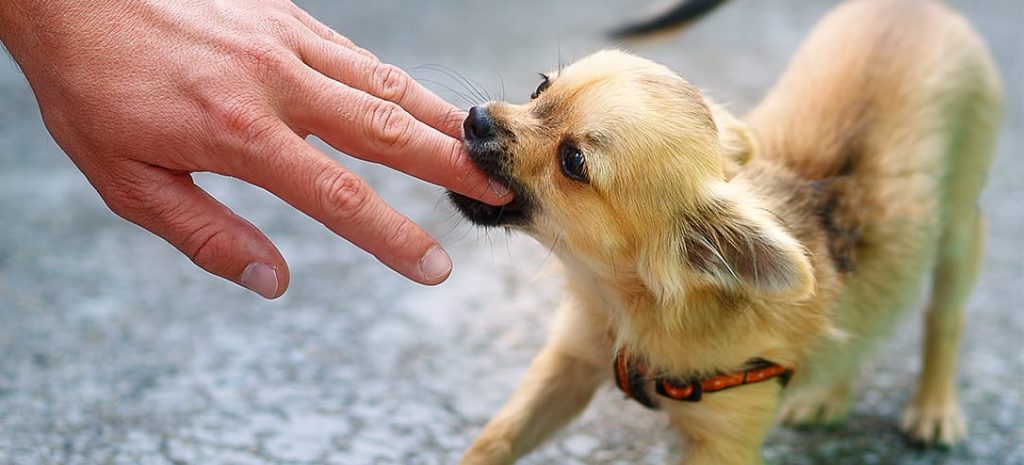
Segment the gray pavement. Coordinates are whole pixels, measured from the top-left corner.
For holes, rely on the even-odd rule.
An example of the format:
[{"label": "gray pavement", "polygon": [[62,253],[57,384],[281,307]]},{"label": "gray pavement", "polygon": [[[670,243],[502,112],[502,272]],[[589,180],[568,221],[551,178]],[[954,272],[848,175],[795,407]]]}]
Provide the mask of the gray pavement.
[{"label": "gray pavement", "polygon": [[[541,343],[561,286],[545,251],[526,238],[476,230],[456,219],[437,188],[333,153],[369,179],[398,208],[434,232],[453,254],[457,268],[449,282],[435,289],[412,285],[263,191],[228,179],[199,175],[201,185],[266,231],[290,261],[293,285],[286,297],[270,303],[199,271],[164,242],[114,217],[46,134],[27,85],[12,64],[0,58],[0,464],[154,464],[451,464],[510,392]],[[982,200],[990,221],[987,259],[971,301],[959,381],[972,436],[967,443],[948,452],[920,451],[906,445],[894,426],[918,372],[919,311],[904,321],[858,383],[858,400],[848,425],[825,431],[774,430],[764,453],[771,464],[1024,464],[1024,179],[1023,6],[1019,0],[953,1],[972,20],[993,48],[1007,84],[1009,109],[991,180]],[[536,73],[608,45],[600,32],[644,13],[631,0],[481,2],[466,0],[439,2],[321,0],[299,4],[384,59],[412,69],[413,75],[455,103],[466,107],[466,88],[433,64],[450,68],[497,96],[522,101],[536,85]],[[832,1],[736,1],[686,33],[635,47],[638,52],[669,64],[739,112],[749,108],[773,81],[802,37]],[[605,388],[582,417],[522,463],[533,464],[665,464],[678,449],[663,420]]]}]

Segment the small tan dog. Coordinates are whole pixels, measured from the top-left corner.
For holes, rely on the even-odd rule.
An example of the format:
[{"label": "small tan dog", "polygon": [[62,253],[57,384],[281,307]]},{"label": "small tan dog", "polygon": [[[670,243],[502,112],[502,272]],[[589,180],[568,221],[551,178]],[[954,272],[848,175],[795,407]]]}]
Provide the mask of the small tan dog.
[{"label": "small tan dog", "polygon": [[668,68],[620,51],[601,51],[546,77],[531,101],[521,106],[499,102],[473,108],[465,124],[467,149],[480,167],[516,192],[514,204],[499,209],[451,193],[454,204],[474,223],[523,230],[554,251],[566,267],[569,291],[549,343],[533,362],[521,386],[465,454],[462,464],[510,464],[581,412],[603,381],[614,379],[622,390],[644,404],[666,411],[684,441],[685,464],[760,464],[760,447],[777,413],[788,423],[831,423],[846,416],[856,367],[902,310],[911,304],[927,271],[933,268],[933,290],[927,312],[923,373],[902,425],[909,437],[928,444],[952,444],[965,437],[965,425],[956,398],[954,373],[965,302],[979,266],[984,223],[976,204],[988,168],[1001,113],[1001,86],[986,47],[963,19],[936,0],[861,0],[842,4],[819,24],[770,94],[743,120],[733,117]]}]

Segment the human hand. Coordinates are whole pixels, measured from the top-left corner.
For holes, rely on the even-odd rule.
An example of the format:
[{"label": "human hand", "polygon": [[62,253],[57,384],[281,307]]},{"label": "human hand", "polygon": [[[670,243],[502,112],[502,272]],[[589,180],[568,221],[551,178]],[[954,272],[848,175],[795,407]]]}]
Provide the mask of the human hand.
[{"label": "human hand", "polygon": [[0,38],[21,67],[36,96],[48,130],[116,214],[166,239],[202,268],[272,299],[283,294],[289,283],[288,268],[278,249],[254,226],[229,210],[193,183],[191,173],[207,171],[238,178],[268,190],[414,281],[432,285],[447,279],[452,263],[439,244],[417,225],[388,206],[361,178],[310,146],[303,138],[313,133],[337,149],[496,205],[512,200],[507,188],[488,180],[465,156],[459,139],[463,113],[411,80],[405,72],[388,65],[312,18],[288,0],[159,1],[127,2],[120,0],[0,1]]}]

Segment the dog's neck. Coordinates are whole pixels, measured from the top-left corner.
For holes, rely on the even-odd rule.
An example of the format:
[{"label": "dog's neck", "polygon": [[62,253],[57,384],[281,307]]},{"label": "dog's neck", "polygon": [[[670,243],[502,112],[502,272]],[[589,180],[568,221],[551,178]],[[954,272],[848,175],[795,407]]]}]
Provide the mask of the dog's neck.
[{"label": "dog's neck", "polygon": [[[563,253],[560,260],[567,269],[572,292],[582,294],[577,300],[593,307],[588,311],[601,312],[607,318],[616,348],[627,348],[651,365],[667,371],[694,373],[712,373],[744,364],[756,350],[751,350],[742,343],[734,345],[736,352],[722,350],[722,341],[742,338],[741,333],[754,330],[757,318],[751,318],[747,302],[737,296],[726,296],[715,292],[697,291],[664,300],[644,283],[635,257],[624,254],[616,257],[595,261]],[[726,331],[708,331],[719,326],[732,329]]]}]

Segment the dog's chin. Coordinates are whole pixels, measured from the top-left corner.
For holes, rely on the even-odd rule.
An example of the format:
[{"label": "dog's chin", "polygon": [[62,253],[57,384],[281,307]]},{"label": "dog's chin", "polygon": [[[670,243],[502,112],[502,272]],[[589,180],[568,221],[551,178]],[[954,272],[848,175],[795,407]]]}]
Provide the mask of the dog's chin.
[{"label": "dog's chin", "polygon": [[462,215],[477,225],[486,227],[505,226],[523,226],[529,221],[529,210],[524,196],[517,195],[513,201],[505,205],[499,206],[490,205],[454,192],[449,191],[448,195],[452,203]]}]

